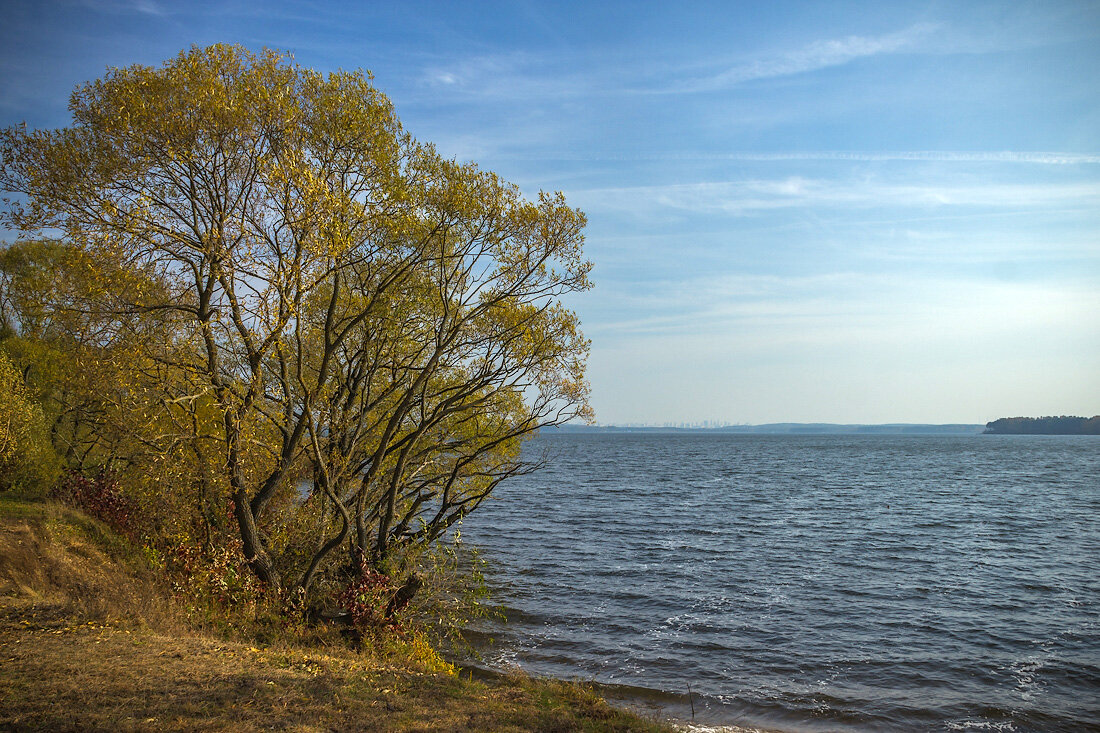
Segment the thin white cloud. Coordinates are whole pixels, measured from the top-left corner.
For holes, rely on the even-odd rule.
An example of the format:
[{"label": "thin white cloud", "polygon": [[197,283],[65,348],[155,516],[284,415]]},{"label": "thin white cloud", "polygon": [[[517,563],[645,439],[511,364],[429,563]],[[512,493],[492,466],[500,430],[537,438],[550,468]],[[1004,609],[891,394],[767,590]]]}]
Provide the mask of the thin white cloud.
[{"label": "thin white cloud", "polygon": [[920,23],[900,31],[875,37],[855,36],[817,41],[803,47],[735,66],[713,74],[684,80],[678,84],[667,86],[659,91],[668,93],[717,91],[752,81],[800,74],[843,65],[858,59],[907,51],[916,48],[919,42],[930,35],[938,26],[927,23]]},{"label": "thin white cloud", "polygon": [[994,209],[1014,208],[1100,206],[1100,182],[1061,184],[998,184],[976,185],[892,184],[870,181],[833,181],[792,176],[788,178],[591,189],[570,191],[570,197],[588,211],[623,211],[654,216],[660,211],[705,214],[745,215],[756,212],[789,208],[822,206],[856,208],[889,207],[912,208],[947,207],[986,207]]},{"label": "thin white cloud", "polygon": [[155,0],[82,0],[82,4],[96,11],[126,14],[135,12],[143,15],[160,16],[165,16],[169,14],[168,10]]},{"label": "thin white cloud", "polygon": [[419,80],[422,93],[430,94],[421,101],[437,105],[439,93],[477,99],[526,99],[545,100],[582,95],[591,91],[593,79],[589,73],[569,69],[567,59],[524,52],[474,56],[429,64],[421,70]]},{"label": "thin white cloud", "polygon": [[985,162],[1026,163],[1051,165],[1100,164],[1100,154],[1042,151],[893,151],[871,152],[847,151],[810,151],[806,152],[778,152],[762,153],[740,152],[702,156],[698,158],[756,161],[814,160],[869,161]]},{"label": "thin white cloud", "polygon": [[852,36],[815,41],[805,46],[718,70],[703,73],[680,71],[672,81],[659,81],[652,77],[637,79],[637,66],[606,67],[599,72],[567,73],[563,67],[569,60],[561,57],[523,53],[472,56],[429,65],[421,72],[421,83],[429,90],[457,92],[478,97],[569,97],[594,94],[653,93],[661,94],[717,91],[752,81],[800,74],[843,65],[859,59],[914,50],[939,27],[933,24],[921,23],[899,31],[879,36]]},{"label": "thin white cloud", "polygon": [[473,92],[492,80],[498,80],[506,75],[511,75],[522,62],[519,57],[506,58],[502,56],[478,56],[451,61],[445,66],[432,66],[425,69],[421,80],[430,87],[456,87],[470,88]]},{"label": "thin white cloud", "polygon": [[[1025,284],[974,277],[915,276],[911,274],[840,272],[813,276],[725,275],[655,283],[637,304],[640,310],[660,304],[646,315],[586,324],[586,334],[601,341],[622,337],[655,339],[690,336],[719,339],[733,336],[762,343],[824,343],[844,332],[847,340],[870,339],[882,342],[907,341],[921,334],[931,338],[947,327],[992,335],[1030,328],[1063,329],[1100,309],[1100,295],[1088,280],[1033,281]],[[606,294],[621,301],[632,299],[629,292]]]},{"label": "thin white cloud", "polygon": [[726,152],[677,152],[638,154],[632,153],[610,155],[595,153],[586,156],[573,153],[550,153],[510,154],[505,157],[512,160],[551,161],[629,162],[640,161],[674,162],[715,161],[781,162],[788,161],[889,162],[893,161],[1026,164],[1049,165],[1085,165],[1100,164],[1100,153],[1062,152],[1056,151],[869,151],[826,150],[822,151]]}]

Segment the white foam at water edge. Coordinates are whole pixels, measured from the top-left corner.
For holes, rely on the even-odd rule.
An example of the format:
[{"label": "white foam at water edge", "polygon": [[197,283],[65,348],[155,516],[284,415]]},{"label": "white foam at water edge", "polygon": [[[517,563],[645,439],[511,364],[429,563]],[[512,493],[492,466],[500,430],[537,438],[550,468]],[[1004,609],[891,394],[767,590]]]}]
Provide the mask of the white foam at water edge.
[{"label": "white foam at water edge", "polygon": [[960,722],[952,721],[946,724],[946,727],[951,730],[967,730],[976,729],[1000,731],[1016,731],[1015,725],[1010,721],[964,721]]},{"label": "white foam at water edge", "polygon": [[677,726],[687,733],[776,733],[773,731],[770,732],[764,729],[729,725],[701,725],[688,723]]}]

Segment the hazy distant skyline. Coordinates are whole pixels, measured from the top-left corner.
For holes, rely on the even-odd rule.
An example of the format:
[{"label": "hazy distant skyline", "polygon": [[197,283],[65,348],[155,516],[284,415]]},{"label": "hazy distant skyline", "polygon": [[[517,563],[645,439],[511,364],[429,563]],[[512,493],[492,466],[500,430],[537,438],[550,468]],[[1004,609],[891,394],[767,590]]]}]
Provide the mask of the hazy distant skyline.
[{"label": "hazy distant skyline", "polygon": [[0,124],[68,125],[67,98],[75,84],[102,76],[107,65],[159,64],[188,46],[224,42],[289,50],[305,67],[370,69],[410,133],[449,156],[475,161],[533,194],[559,189],[589,216],[587,249],[596,289],[571,301],[592,341],[590,373],[597,419],[604,424],[701,422],[978,423],[1009,415],[1100,414],[1100,27],[1100,3],[448,3],[169,2],[158,0],[15,1],[6,2],[0,37]]}]

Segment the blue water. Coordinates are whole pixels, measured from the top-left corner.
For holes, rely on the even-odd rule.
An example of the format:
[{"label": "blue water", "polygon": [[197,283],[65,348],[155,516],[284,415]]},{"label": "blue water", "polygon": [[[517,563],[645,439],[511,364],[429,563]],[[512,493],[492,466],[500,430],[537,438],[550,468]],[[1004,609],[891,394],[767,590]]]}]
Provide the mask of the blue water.
[{"label": "blue water", "polygon": [[482,630],[497,640],[484,654],[491,666],[517,665],[535,674],[595,680],[686,715],[689,684],[697,721],[788,730],[1100,730],[1100,439],[1087,436],[757,436],[702,434],[555,434],[537,438],[530,448],[553,455],[546,469],[501,486],[495,498],[464,521],[463,540],[482,548],[498,600],[507,608],[509,623]]}]

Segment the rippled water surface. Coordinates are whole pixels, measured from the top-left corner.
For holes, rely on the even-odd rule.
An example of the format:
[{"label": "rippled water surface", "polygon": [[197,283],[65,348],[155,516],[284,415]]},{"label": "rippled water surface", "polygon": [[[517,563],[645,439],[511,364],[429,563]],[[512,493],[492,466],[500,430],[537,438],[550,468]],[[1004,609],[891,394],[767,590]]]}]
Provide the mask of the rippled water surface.
[{"label": "rippled water surface", "polygon": [[487,556],[497,597],[509,610],[509,624],[486,630],[498,640],[485,656],[494,665],[516,664],[534,673],[620,685],[677,709],[690,685],[699,720],[793,730],[1100,730],[1100,439],[1086,436],[760,436],[697,434],[557,434],[540,437],[533,445],[555,455],[546,469],[501,487],[495,499],[465,521],[462,536]]}]

